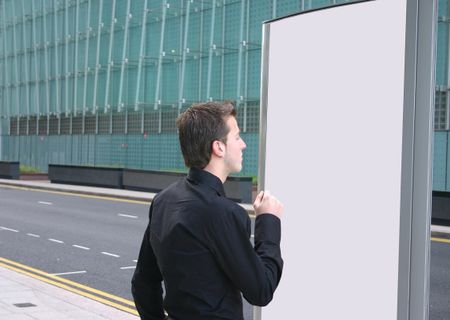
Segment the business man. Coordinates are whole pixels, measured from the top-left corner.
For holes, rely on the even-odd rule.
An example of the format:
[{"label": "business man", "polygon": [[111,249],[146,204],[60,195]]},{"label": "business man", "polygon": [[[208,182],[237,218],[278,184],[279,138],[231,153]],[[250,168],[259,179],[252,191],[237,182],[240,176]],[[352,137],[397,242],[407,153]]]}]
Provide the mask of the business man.
[{"label": "business man", "polygon": [[[150,207],[149,223],[144,235],[137,265],[132,281],[132,292],[138,312],[143,320],[173,319],[178,320],[243,320],[242,295],[251,304],[260,306],[267,305],[271,300],[281,277],[283,263],[280,250],[282,204],[268,192],[259,192],[253,205],[256,213],[254,247],[250,243],[250,220],[245,210],[225,196],[223,185],[229,174],[240,172],[242,168],[242,154],[247,144],[242,140],[236,118],[236,110],[231,102],[210,102],[191,106],[177,118],[180,144],[186,166],[190,168],[187,177],[163,190],[155,197]],[[164,282],[165,296],[163,300],[162,280]]]}]

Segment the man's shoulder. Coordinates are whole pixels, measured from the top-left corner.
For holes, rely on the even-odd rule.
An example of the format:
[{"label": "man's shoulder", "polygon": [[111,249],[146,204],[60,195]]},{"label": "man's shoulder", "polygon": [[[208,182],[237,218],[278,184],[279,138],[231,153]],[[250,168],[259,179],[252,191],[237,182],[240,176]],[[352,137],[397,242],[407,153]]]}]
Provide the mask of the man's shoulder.
[{"label": "man's shoulder", "polygon": [[228,209],[226,210],[230,210],[238,212],[245,212],[245,209],[243,208],[238,204],[234,201],[226,197],[222,196],[219,196],[214,199],[216,203],[222,207]]},{"label": "man's shoulder", "polygon": [[246,210],[232,200],[222,195],[219,195],[214,189],[201,187],[190,184],[186,179],[181,179],[178,181],[173,183],[155,195],[154,200],[156,202],[173,202],[177,203],[181,202],[185,205],[189,206],[191,210],[198,210],[204,212],[211,212],[213,216],[222,216],[229,217],[230,215],[243,216],[248,216]]},{"label": "man's shoulder", "polygon": [[226,220],[232,219],[237,220],[244,222],[249,218],[247,213],[245,209],[232,200],[225,197],[217,197],[215,200],[215,205],[222,210],[217,211],[216,217],[221,220],[225,219]]},{"label": "man's shoulder", "polygon": [[182,186],[183,183],[184,185],[184,180],[186,179],[180,179],[172,183],[163,189],[156,193],[155,197],[154,195],[154,200],[156,200],[160,198],[171,197],[176,194],[180,194]]}]

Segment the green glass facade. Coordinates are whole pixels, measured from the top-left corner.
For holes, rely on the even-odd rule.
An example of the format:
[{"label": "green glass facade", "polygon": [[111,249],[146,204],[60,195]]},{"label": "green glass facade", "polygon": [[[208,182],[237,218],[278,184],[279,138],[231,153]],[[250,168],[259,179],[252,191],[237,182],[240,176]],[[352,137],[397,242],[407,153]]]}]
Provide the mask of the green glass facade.
[{"label": "green glass facade", "polygon": [[[0,86],[1,160],[16,161],[46,171],[48,163],[57,164],[112,166],[158,170],[183,170],[184,166],[178,144],[175,122],[177,115],[194,102],[210,100],[236,100],[239,121],[247,147],[242,175],[257,175],[258,154],[259,107],[262,21],[305,10],[347,2],[342,0],[0,0]],[[440,0],[439,5],[436,105],[436,129],[449,130],[448,111],[449,13],[448,0]],[[320,130],[320,119],[316,126]]]}]

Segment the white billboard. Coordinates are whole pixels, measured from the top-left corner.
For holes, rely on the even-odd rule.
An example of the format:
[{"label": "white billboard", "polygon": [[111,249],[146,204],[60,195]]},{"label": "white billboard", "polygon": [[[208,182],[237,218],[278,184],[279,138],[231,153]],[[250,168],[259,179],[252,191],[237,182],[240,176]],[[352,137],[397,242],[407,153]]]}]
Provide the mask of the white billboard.
[{"label": "white billboard", "polygon": [[262,319],[329,319],[382,320],[397,319],[400,308],[405,307],[399,298],[399,283],[400,266],[402,201],[412,201],[402,197],[402,188],[406,187],[402,172],[412,161],[404,148],[414,133],[405,119],[412,111],[406,106],[405,79],[407,52],[407,0],[375,0],[349,4],[303,13],[265,23],[263,30],[264,34],[262,96],[261,185],[278,197],[285,204],[285,215],[282,222],[282,252],[285,263],[282,279],[272,302],[262,310]]}]

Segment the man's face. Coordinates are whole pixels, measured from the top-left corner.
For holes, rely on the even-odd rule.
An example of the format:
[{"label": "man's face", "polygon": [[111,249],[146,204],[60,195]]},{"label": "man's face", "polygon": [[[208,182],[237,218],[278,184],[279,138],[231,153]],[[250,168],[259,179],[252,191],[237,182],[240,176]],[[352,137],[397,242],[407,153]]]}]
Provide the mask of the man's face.
[{"label": "man's face", "polygon": [[231,116],[225,121],[229,129],[225,146],[225,152],[224,161],[229,173],[239,173],[242,169],[243,151],[246,147],[246,144],[240,136],[240,131],[235,117]]}]

